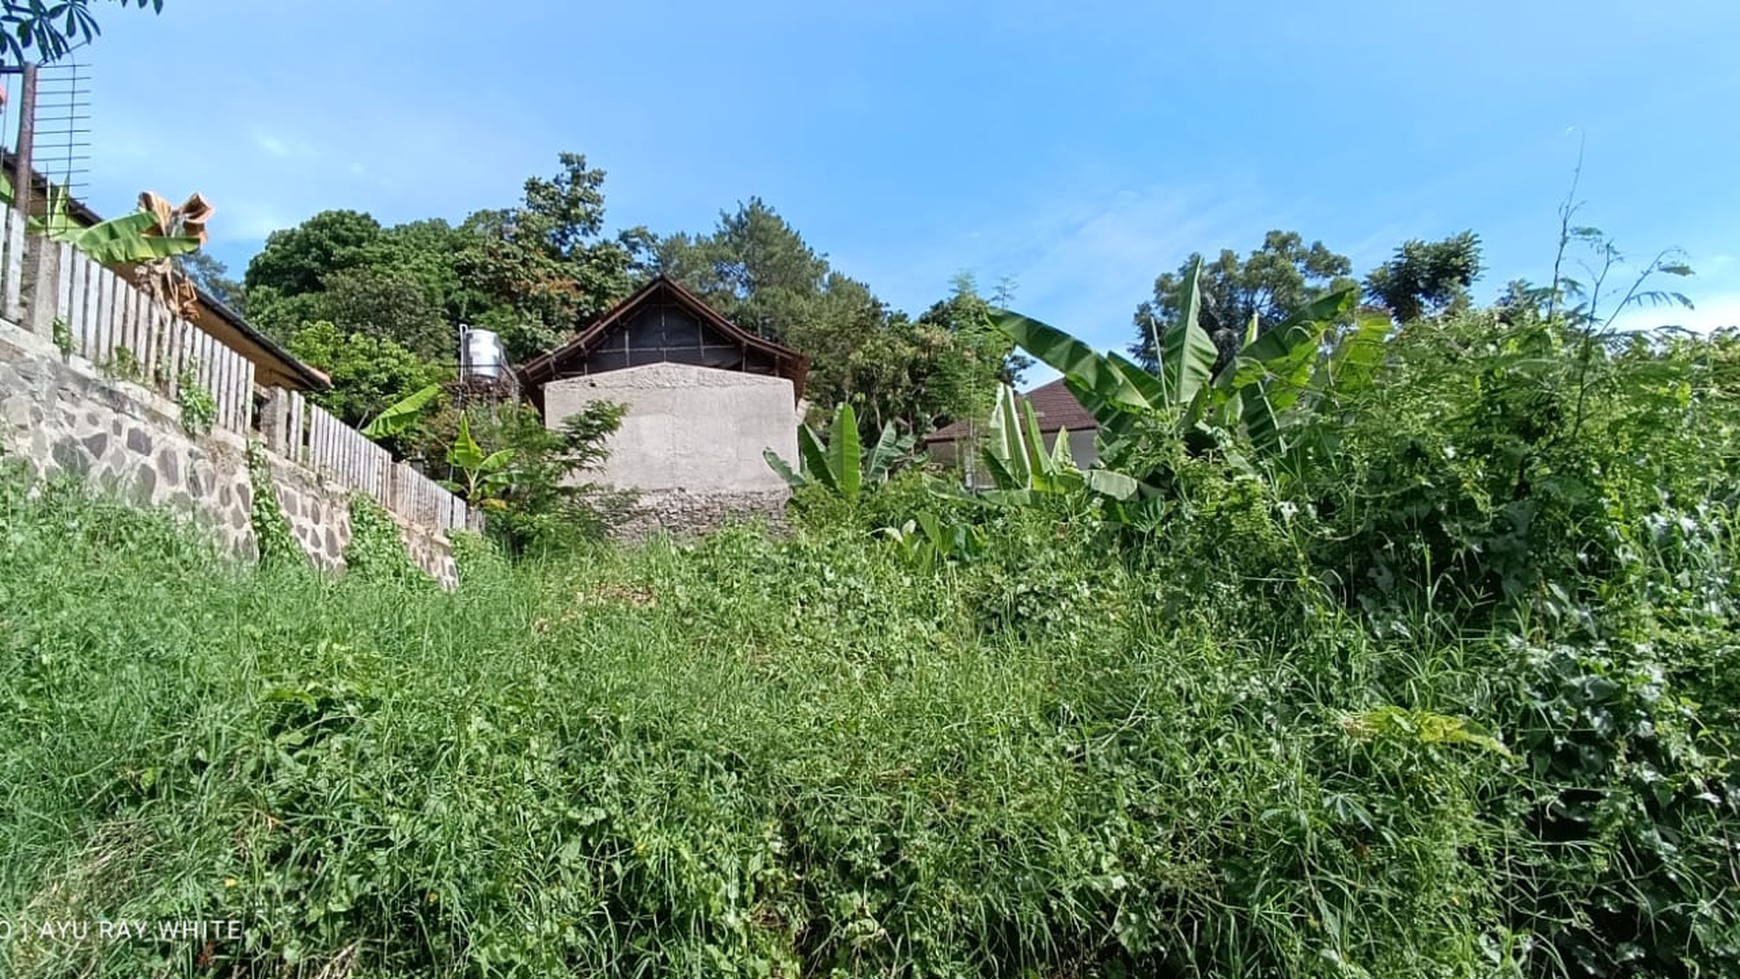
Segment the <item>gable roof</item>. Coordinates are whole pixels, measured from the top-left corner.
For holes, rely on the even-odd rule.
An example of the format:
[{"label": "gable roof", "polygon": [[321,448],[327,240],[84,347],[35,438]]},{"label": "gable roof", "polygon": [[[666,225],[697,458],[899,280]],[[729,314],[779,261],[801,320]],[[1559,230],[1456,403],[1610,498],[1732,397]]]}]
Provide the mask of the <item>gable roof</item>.
[{"label": "gable roof", "polygon": [[703,325],[745,349],[758,352],[771,360],[775,375],[791,380],[795,398],[802,399],[810,357],[742,329],[724,317],[702,300],[672,280],[660,275],[585,327],[570,341],[529,361],[518,370],[523,385],[528,391],[539,392],[542,384],[562,377],[565,365],[582,360],[619,327],[626,325],[632,315],[644,307],[656,303],[669,303],[684,309]]},{"label": "gable roof", "polygon": [[[1064,379],[1060,378],[1035,388],[1021,396],[1032,405],[1041,433],[1048,434],[1063,429],[1071,432],[1097,431],[1099,425],[1094,417],[1068,389]],[[959,420],[936,430],[924,438],[926,443],[952,442],[968,437],[969,421]]]}]

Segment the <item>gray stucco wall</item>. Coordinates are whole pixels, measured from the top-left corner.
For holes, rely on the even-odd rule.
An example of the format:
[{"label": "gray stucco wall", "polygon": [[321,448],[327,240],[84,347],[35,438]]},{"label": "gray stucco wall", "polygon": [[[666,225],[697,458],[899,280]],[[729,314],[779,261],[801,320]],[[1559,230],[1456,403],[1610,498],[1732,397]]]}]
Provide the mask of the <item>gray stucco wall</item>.
[{"label": "gray stucco wall", "polygon": [[671,531],[705,531],[733,517],[757,515],[777,517],[789,495],[789,489],[762,456],[769,448],[796,465],[798,411],[788,379],[677,364],[655,364],[551,382],[544,387],[546,424],[553,428],[589,403],[604,400],[628,406],[620,428],[610,439],[611,456],[603,470],[584,479],[641,492],[640,508],[627,533],[634,537],[655,525]]},{"label": "gray stucco wall", "polygon": [[[206,528],[231,552],[249,559],[257,553],[250,517],[253,492],[247,469],[246,444],[239,435],[220,429],[194,437],[182,429],[179,406],[148,388],[105,376],[81,357],[63,358],[47,339],[0,320],[0,451],[26,460],[40,476],[73,473],[99,489],[143,506],[163,506],[188,516]],[[343,567],[342,553],[350,535],[347,491],[286,459],[268,453],[275,488],[294,535],[317,566],[335,570]],[[457,580],[446,536],[428,533],[400,522],[401,537],[417,564],[447,585]]]}]

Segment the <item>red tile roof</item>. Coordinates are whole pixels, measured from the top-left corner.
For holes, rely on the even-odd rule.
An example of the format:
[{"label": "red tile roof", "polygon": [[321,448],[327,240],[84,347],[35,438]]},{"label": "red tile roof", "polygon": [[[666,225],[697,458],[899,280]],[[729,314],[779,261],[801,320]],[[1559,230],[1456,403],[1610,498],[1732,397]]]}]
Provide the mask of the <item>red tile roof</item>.
[{"label": "red tile roof", "polygon": [[[1063,429],[1073,432],[1097,431],[1098,422],[1068,389],[1064,380],[1060,378],[1032,390],[1023,395],[1032,405],[1041,432],[1047,434]],[[940,428],[926,437],[926,443],[955,441],[967,436],[968,424],[964,419]]]}]

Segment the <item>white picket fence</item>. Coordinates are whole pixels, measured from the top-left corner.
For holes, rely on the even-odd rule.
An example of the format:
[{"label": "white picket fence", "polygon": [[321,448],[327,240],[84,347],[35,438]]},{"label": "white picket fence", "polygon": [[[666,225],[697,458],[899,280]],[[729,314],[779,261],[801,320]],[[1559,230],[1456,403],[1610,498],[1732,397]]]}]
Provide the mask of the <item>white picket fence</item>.
[{"label": "white picket fence", "polygon": [[[0,316],[20,325],[29,318],[24,296],[27,248],[53,249],[54,282],[36,284],[32,294],[55,302],[55,341],[110,375],[144,385],[186,405],[184,385],[196,385],[210,394],[215,407],[214,425],[247,437],[261,434],[271,450],[350,490],[368,495],[409,523],[443,530],[481,526],[481,518],[465,502],[298,393],[275,387],[256,392],[255,365],[243,355],[69,245],[26,236],[26,223],[14,209],[0,206]],[[256,394],[265,396],[261,416],[255,417]]]},{"label": "white picket fence", "polygon": [[407,521],[444,530],[467,528],[474,518],[465,502],[405,463],[395,461],[387,451],[307,399],[301,393],[272,387],[267,393],[261,421],[268,448],[324,476],[371,497]]},{"label": "white picket fence", "polygon": [[252,362],[110,270],[66,244],[38,241],[39,246],[57,249],[56,331],[64,330],[63,342],[70,342],[70,351],[117,377],[154,387],[172,399],[184,399],[183,386],[193,384],[208,391],[215,405],[214,425],[246,436],[253,428],[253,394],[255,369]]}]

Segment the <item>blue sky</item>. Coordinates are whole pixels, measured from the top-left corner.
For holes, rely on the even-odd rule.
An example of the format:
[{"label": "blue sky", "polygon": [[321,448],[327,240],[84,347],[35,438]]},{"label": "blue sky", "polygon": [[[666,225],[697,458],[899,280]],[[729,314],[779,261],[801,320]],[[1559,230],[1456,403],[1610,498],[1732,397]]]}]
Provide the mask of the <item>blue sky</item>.
[{"label": "blue sky", "polygon": [[167,0],[161,16],[101,5],[104,35],[81,55],[94,68],[94,171],[86,197],[104,213],[121,213],[145,187],[178,199],[198,189],[217,205],[212,251],[239,273],[267,233],[330,207],[362,208],[388,223],[511,204],[528,174],[553,172],[558,151],[577,150],[604,169],[611,226],[646,225],[658,233],[708,230],[722,208],[759,194],[844,272],[864,280],[893,305],[916,312],[943,295],[956,271],[1018,281],[1017,307],[1105,345],[1126,341],[1132,308],[1192,250],[1251,249],[1268,227],[1295,229],[1351,256],[1362,273],[1403,240],[1476,229],[1488,246],[1484,299],[1513,277],[1546,278],[1552,262],[1557,209],[1584,143],[1583,216],[1640,257],[1678,245],[1700,274],[1685,284],[1699,311],[1630,318],[1708,326],[1740,322],[1740,57],[1740,4],[1730,0],[1469,0],[1441,3],[1270,0],[1209,4],[927,0],[923,2],[513,3]]}]

